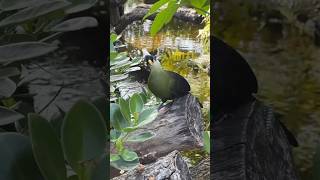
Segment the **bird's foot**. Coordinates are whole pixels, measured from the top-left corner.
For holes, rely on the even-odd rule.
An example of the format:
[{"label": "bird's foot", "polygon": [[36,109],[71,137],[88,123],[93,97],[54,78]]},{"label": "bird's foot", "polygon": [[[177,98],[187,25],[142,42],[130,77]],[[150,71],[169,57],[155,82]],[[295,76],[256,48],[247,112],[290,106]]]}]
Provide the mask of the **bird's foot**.
[{"label": "bird's foot", "polygon": [[159,111],[163,108],[166,107],[166,109],[168,109],[172,106],[173,102],[174,101],[170,101],[170,102],[165,103],[167,102],[162,102],[158,108],[158,112]]}]

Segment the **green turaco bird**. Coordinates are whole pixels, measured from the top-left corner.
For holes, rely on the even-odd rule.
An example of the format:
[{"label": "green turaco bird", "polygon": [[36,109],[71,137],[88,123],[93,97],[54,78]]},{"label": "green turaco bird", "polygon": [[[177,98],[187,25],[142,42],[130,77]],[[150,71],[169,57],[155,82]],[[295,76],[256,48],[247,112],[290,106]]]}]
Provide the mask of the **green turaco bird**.
[{"label": "green turaco bird", "polygon": [[153,94],[157,97],[161,99],[163,103],[167,101],[168,100],[173,100],[177,98],[181,97],[189,93],[190,89],[190,86],[186,79],[180,75],[174,72],[164,70],[161,66],[160,62],[157,60],[151,59],[153,60],[148,60],[148,63],[152,65],[151,67],[151,71],[148,80],[148,87]]}]

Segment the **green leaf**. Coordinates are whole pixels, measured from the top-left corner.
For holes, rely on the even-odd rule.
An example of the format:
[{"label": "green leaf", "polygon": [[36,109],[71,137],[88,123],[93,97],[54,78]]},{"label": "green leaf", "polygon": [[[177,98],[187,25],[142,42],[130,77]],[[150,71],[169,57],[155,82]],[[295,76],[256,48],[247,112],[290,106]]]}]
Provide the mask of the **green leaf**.
[{"label": "green leaf", "polygon": [[158,114],[157,108],[148,108],[141,112],[139,116],[138,127],[140,127],[152,122],[154,120],[155,120]]},{"label": "green leaf", "polygon": [[42,173],[46,180],[66,180],[67,178],[66,167],[64,161],[64,157],[61,145],[59,140],[54,130],[51,126],[49,122],[45,119],[36,114],[29,114],[28,116],[29,122],[30,134],[33,151],[35,159]]},{"label": "green leaf", "polygon": [[150,35],[153,36],[166,24],[171,21],[171,20],[176,12],[179,6],[176,2],[175,0],[171,0],[168,4],[168,7],[160,12],[161,13],[158,13],[152,24],[150,31]]},{"label": "green leaf", "polygon": [[0,2],[0,9],[3,11],[8,11],[20,9],[33,6],[36,4],[43,2],[47,2],[49,0],[3,0],[1,1]]},{"label": "green leaf", "polygon": [[117,130],[122,131],[120,130],[128,126],[128,123],[123,116],[121,112],[120,107],[118,104],[112,103],[110,105],[110,124],[111,122],[110,126],[115,128]]},{"label": "green leaf", "polygon": [[118,38],[119,37],[115,34],[113,32],[110,36],[110,39],[113,44]]},{"label": "green leaf", "polygon": [[67,114],[64,120],[62,127],[62,146],[66,159],[75,172],[80,173],[83,171],[82,166],[78,163],[88,160],[94,159],[101,156],[104,152],[106,145],[106,127],[105,122],[101,114],[96,107],[92,104],[84,100],[79,100],[71,109]]},{"label": "green leaf", "polygon": [[316,153],[314,157],[313,163],[312,174],[312,180],[319,180],[320,176],[320,144],[318,144],[316,148]]},{"label": "green leaf", "polygon": [[0,78],[10,77],[12,76],[16,76],[20,74],[20,70],[19,72],[18,68],[14,67],[8,67],[0,69]]},{"label": "green leaf", "polygon": [[121,158],[119,154],[110,154],[110,162],[112,162],[120,160],[120,158]]},{"label": "green leaf", "polygon": [[138,93],[136,93],[130,98],[129,103],[130,111],[132,114],[141,112],[144,106],[144,102],[143,100]]},{"label": "green leaf", "polygon": [[108,106],[109,104],[106,98],[107,97],[97,97],[99,98],[95,98],[93,101],[94,106],[95,105],[102,115],[103,116],[106,123],[110,120],[108,120],[109,114],[109,110],[108,112],[109,108]]},{"label": "green leaf", "polygon": [[7,97],[8,97],[12,96],[14,92],[15,92],[17,87],[15,83],[11,80],[8,78],[4,78],[0,79],[0,98]]},{"label": "green leaf", "polygon": [[207,0],[190,0],[191,5],[197,8],[201,8],[200,9],[206,4]]},{"label": "green leaf", "polygon": [[110,78],[110,82],[114,82],[123,80],[128,78],[130,76],[127,74],[120,74],[118,75],[111,75]]},{"label": "green leaf", "polygon": [[38,57],[49,53],[59,48],[55,45],[46,43],[36,42],[20,42],[22,43],[17,43],[0,46],[0,64],[7,63],[11,63],[16,61],[28,59]]},{"label": "green leaf", "polygon": [[153,4],[151,8],[150,8],[148,12],[143,18],[143,20],[144,20],[151,15],[155,13],[163,6],[169,2],[171,0],[159,0],[159,1]]},{"label": "green leaf", "polygon": [[17,112],[12,110],[5,107],[0,106],[0,126],[12,123],[19,120],[23,119],[24,117],[23,115]]},{"label": "green leaf", "polygon": [[3,180],[41,180],[43,179],[41,175],[37,165],[34,159],[33,155],[30,141],[28,137],[17,133],[4,132],[0,134],[0,179]]},{"label": "green leaf", "polygon": [[150,132],[143,132],[143,133],[136,135],[131,135],[127,140],[127,142],[142,142],[146,141],[150,139],[154,136],[154,133]]},{"label": "green leaf", "polygon": [[50,29],[49,31],[56,32],[66,32],[80,30],[86,28],[96,27],[98,24],[97,20],[95,18],[91,17],[79,17],[75,18],[69,19],[58,24],[51,28]]},{"label": "green leaf", "polygon": [[119,101],[120,109],[122,114],[129,123],[131,122],[131,117],[129,105],[129,101],[125,100],[122,98],[120,98]]},{"label": "green leaf", "polygon": [[126,127],[121,130],[124,132],[125,132],[129,133],[134,131],[138,129],[138,127],[136,126],[132,126],[134,127]]},{"label": "green leaf", "polygon": [[22,23],[26,21],[32,20],[36,18],[50,13],[55,11],[60,10],[65,7],[69,5],[70,5],[70,3],[66,1],[58,0],[54,0],[56,1],[49,1],[45,3],[39,3],[35,6],[30,7],[19,11],[16,13],[5,18],[1,21],[0,22],[0,27],[16,24]]},{"label": "green leaf", "polygon": [[114,129],[111,129],[110,132],[110,140],[111,142],[115,142],[121,135],[121,132],[118,131]]},{"label": "green leaf", "polygon": [[136,152],[128,150],[129,149],[124,149],[121,154],[120,156],[124,159],[122,160],[129,161],[133,161],[139,158]]},{"label": "green leaf", "polygon": [[136,168],[140,163],[139,164],[139,159],[137,159],[133,161],[126,161],[121,158],[119,160],[111,162],[110,163],[111,166],[120,170],[124,170],[126,171]]},{"label": "green leaf", "polygon": [[86,10],[94,6],[98,1],[99,0],[69,0],[72,4],[66,11],[67,15],[68,14],[74,13]]},{"label": "green leaf", "polygon": [[143,92],[139,93],[139,94],[142,99],[144,103],[147,103],[147,97],[145,93]]},{"label": "green leaf", "polygon": [[109,162],[107,162],[106,158],[107,158],[105,153],[103,156],[96,160],[92,163],[91,175],[91,179],[89,180],[107,180],[105,179],[109,178]]},{"label": "green leaf", "polygon": [[208,153],[210,153],[210,131],[205,131],[204,133],[203,131],[204,146],[204,150]]}]

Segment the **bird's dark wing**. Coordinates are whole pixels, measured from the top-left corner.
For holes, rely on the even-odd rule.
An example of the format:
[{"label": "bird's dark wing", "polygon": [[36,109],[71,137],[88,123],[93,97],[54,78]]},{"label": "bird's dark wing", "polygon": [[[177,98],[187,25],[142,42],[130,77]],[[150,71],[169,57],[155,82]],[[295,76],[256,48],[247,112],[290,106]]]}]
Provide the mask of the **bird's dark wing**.
[{"label": "bird's dark wing", "polygon": [[258,87],[257,81],[255,76],[253,72],[248,64],[242,56],[234,49],[225,43],[221,40],[213,36],[213,56],[212,65],[211,76],[213,80],[213,102],[214,100],[213,106],[225,106],[234,107],[245,102],[250,99],[253,93],[257,93]]},{"label": "bird's dark wing", "polygon": [[170,77],[174,79],[174,85],[171,87],[169,87],[171,92],[172,92],[173,96],[172,98],[177,98],[185,95],[188,94],[190,90],[190,86],[186,79],[182,76],[174,72],[170,71],[166,71]]}]

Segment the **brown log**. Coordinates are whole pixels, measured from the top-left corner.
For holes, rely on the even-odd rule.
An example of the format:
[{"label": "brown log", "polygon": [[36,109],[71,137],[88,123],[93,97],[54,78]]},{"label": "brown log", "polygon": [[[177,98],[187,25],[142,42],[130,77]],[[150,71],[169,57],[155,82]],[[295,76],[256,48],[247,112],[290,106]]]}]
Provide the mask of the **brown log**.
[{"label": "brown log", "polygon": [[[115,31],[118,35],[119,34],[130,24],[135,21],[138,21],[143,19],[143,18],[148,12],[151,6],[152,5],[147,5],[143,4],[145,5],[140,5],[134,9],[129,13],[126,14],[122,16],[115,27]],[[189,8],[181,7],[180,7],[174,16],[174,18],[198,24],[200,24],[204,18],[197,14],[195,10]],[[155,14],[148,17],[149,20],[154,20],[156,13]]]},{"label": "brown log", "polygon": [[275,119],[272,109],[264,105],[258,101],[253,101],[241,107],[217,121],[213,123],[213,130],[212,135],[214,144],[213,147],[212,158],[213,164],[211,178],[217,180],[257,180],[261,179],[272,180],[297,180],[297,174],[293,162],[291,148],[284,131],[279,121]]},{"label": "brown log", "polygon": [[122,175],[118,177],[113,178],[112,180],[147,180],[145,179],[154,180],[163,180],[167,179],[182,180],[191,180],[191,176],[188,167],[186,163],[183,159],[178,151],[174,151],[164,157],[160,158],[154,163],[143,166],[143,165],[137,167],[136,169],[129,171]]},{"label": "brown log", "polygon": [[[198,149],[203,147],[202,131],[203,131],[203,123],[200,104],[197,99],[197,98],[190,94],[182,97],[175,100],[172,104],[168,104],[159,110],[159,113],[155,120],[149,124],[132,133],[135,134],[139,134],[143,132],[150,131],[156,135],[151,139],[141,143],[127,143],[126,147],[137,152],[140,157],[140,162],[143,164],[150,163],[156,161],[160,157],[164,156],[171,152],[175,150],[182,151],[187,150]],[[113,145],[111,145],[111,152],[115,152]]]}]

